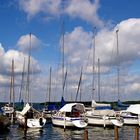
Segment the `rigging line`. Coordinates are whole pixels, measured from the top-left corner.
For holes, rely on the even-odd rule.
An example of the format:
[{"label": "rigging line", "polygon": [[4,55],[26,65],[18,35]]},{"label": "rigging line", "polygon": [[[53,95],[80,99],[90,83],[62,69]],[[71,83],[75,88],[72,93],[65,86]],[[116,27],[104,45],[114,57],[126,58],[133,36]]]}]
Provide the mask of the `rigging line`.
[{"label": "rigging line", "polygon": [[[115,59],[114,58],[115,49],[116,47],[113,47],[114,46],[115,46],[115,38],[116,38],[114,34],[113,40],[112,51],[111,52],[110,58],[110,62],[108,66],[109,68],[108,73],[106,78],[110,79],[108,78],[112,77],[111,72],[112,74],[113,70],[114,65],[113,64]],[[112,81],[110,86],[113,88],[114,86],[113,87],[113,83]],[[107,82],[106,84],[108,84]],[[114,96],[113,95],[113,97],[114,97]],[[114,101],[114,98],[113,99]]]},{"label": "rigging line", "polygon": [[79,91],[81,82],[82,80],[82,73],[83,67],[81,67],[81,72],[79,81],[78,85],[77,94],[76,92],[76,97],[75,101],[77,101]]},{"label": "rigging line", "polygon": [[21,82],[20,89],[19,102],[21,101],[21,97],[23,86],[24,80],[25,68],[25,57],[24,59],[23,66],[22,77]]},{"label": "rigging line", "polygon": [[95,92],[95,80],[94,82],[95,78],[94,80],[95,76],[95,37],[96,31],[96,27],[94,27],[94,32],[93,36],[94,34],[93,39],[93,68],[92,66],[93,71],[92,84],[92,99],[93,99]]},{"label": "rigging line", "polygon": [[65,89],[65,88],[67,76],[67,68],[66,70],[65,77],[64,77],[63,90]]}]

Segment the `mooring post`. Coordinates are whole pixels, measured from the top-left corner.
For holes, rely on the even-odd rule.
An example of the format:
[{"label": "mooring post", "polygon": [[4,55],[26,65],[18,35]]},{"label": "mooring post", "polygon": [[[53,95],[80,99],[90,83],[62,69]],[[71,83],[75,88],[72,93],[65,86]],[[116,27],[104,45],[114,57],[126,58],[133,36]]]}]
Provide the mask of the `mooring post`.
[{"label": "mooring post", "polygon": [[27,129],[27,115],[25,115],[25,121],[24,128]]},{"label": "mooring post", "polygon": [[84,140],[88,140],[88,130],[86,128],[84,131]]},{"label": "mooring post", "polygon": [[135,131],[135,140],[139,140],[139,126],[136,126]]},{"label": "mooring post", "polygon": [[119,140],[118,131],[118,126],[114,126],[114,130],[115,140]]},{"label": "mooring post", "polygon": [[25,117],[24,130],[24,136],[26,139],[27,127],[27,114],[25,114],[25,116],[23,117]]}]

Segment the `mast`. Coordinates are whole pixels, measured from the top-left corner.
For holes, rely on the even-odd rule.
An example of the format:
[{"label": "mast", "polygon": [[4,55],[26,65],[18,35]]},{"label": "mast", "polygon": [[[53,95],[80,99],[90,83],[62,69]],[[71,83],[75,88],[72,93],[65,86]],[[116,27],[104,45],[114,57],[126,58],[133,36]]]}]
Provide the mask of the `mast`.
[{"label": "mast", "polygon": [[13,102],[13,109],[14,107],[15,100],[14,87],[14,60],[12,60],[12,78],[13,76],[12,81],[12,90]]},{"label": "mast", "polygon": [[98,99],[100,103],[100,59],[98,57]]},{"label": "mast", "polygon": [[117,89],[118,97],[118,101],[120,98],[120,68],[119,55],[119,49],[118,44],[119,46],[118,41],[118,35],[119,29],[117,29],[116,31],[116,35],[117,43],[116,41],[117,45]]},{"label": "mast", "polygon": [[[9,104],[11,104],[11,101],[12,101],[12,82],[14,81],[12,80],[12,70],[11,70],[11,80],[10,80],[10,99],[9,99]],[[12,60],[12,65],[13,65],[13,60]],[[13,69],[11,68],[11,69]],[[13,67],[13,66],[12,67]]]},{"label": "mast", "polygon": [[31,49],[31,32],[29,36],[30,36],[30,41],[29,52],[28,59],[28,63],[27,76],[27,83],[26,92],[27,90],[26,102],[29,103],[29,92],[30,88],[29,90],[30,84],[29,86],[30,82],[29,83],[30,79],[30,76],[29,78],[30,74],[30,63]]},{"label": "mast", "polygon": [[95,83],[94,78],[95,76],[94,71],[95,73],[95,37],[96,31],[96,27],[94,27],[94,31],[93,40],[93,58],[92,71],[93,74],[91,75],[93,76],[92,79],[92,100],[94,98],[95,92]]},{"label": "mast", "polygon": [[63,88],[64,82],[64,21],[62,24],[62,98],[64,95],[64,86]]},{"label": "mast", "polygon": [[12,68],[11,75],[11,79],[10,92],[10,99],[9,103],[10,105],[12,100],[13,102],[13,109],[14,107],[15,98],[14,93],[14,60],[12,58]]},{"label": "mast", "polygon": [[50,103],[50,99],[51,89],[51,74],[52,70],[50,66],[50,72],[49,85],[49,101]]}]

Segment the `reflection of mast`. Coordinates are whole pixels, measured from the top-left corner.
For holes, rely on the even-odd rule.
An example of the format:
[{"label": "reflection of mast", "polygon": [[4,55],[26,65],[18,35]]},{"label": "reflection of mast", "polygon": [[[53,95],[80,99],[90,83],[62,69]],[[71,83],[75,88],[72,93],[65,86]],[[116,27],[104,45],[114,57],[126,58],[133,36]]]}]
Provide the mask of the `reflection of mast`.
[{"label": "reflection of mast", "polygon": [[95,69],[95,36],[96,28],[95,26],[94,31],[93,44],[93,65],[92,63],[93,68],[92,66],[93,71],[93,75],[92,79],[93,77],[92,82],[92,99],[93,99],[95,92],[95,85],[94,81],[95,73],[94,75]]},{"label": "reflection of mast", "polygon": [[119,59],[119,53],[118,40],[118,34],[119,30],[117,28],[116,32],[117,42],[116,41],[117,45],[117,84],[118,88],[117,86],[118,90],[118,101],[120,98],[120,88],[119,90],[120,86],[119,84],[121,83],[119,83],[120,81],[119,77],[120,79],[119,75],[120,77],[119,73],[120,75],[120,68],[119,70],[120,65],[119,62],[120,64]]},{"label": "reflection of mast", "polygon": [[100,59],[98,57],[98,99],[100,103]]}]

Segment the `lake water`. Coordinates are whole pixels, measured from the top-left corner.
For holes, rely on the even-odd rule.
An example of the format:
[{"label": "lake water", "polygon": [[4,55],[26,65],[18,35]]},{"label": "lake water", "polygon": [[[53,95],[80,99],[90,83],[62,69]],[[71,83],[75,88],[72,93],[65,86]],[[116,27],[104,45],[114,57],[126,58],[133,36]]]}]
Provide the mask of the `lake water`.
[{"label": "lake water", "polygon": [[[52,126],[52,124],[46,124],[45,128],[41,129],[43,130],[35,129],[28,129],[26,133],[25,133],[23,129],[18,127],[18,125],[11,125],[10,128],[9,132],[1,133],[0,136],[0,140],[38,140],[85,140],[85,130],[80,130],[66,129],[65,132],[63,128],[61,128]],[[112,128],[105,128],[92,126],[88,126],[86,129],[88,133],[88,140],[114,140],[115,136],[114,135],[114,129]],[[135,126],[123,126],[121,129],[120,127],[118,131],[119,135],[119,140],[134,140],[135,136]]]}]

